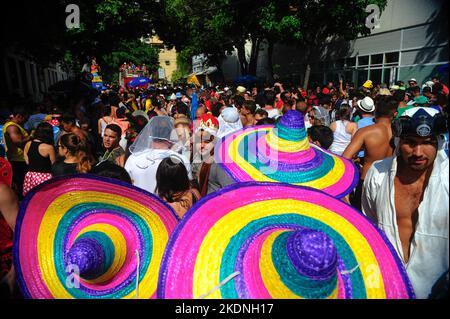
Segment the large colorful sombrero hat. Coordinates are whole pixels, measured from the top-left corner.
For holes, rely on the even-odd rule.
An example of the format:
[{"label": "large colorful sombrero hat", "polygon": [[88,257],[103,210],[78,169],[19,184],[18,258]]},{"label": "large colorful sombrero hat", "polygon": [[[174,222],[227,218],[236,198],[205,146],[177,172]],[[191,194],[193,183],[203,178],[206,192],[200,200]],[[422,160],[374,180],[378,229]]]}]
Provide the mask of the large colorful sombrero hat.
[{"label": "large colorful sombrero hat", "polygon": [[152,298],[156,296],[157,279],[164,250],[170,235],[179,221],[171,208],[155,196],[128,184],[115,180],[87,175],[75,175],[51,180],[35,188],[27,196],[21,206],[16,226],[14,256],[19,285],[25,297],[45,299],[56,298],[62,299],[115,298]]},{"label": "large colorful sombrero hat", "polygon": [[413,298],[414,294],[410,282],[399,258],[384,234],[363,215],[345,203],[320,191],[310,188],[278,183],[245,182],[232,185],[209,195],[200,201],[188,212],[172,234],[164,255],[159,278],[157,297],[172,299],[223,298],[228,299],[243,298],[247,299],[272,298],[288,299],[293,298],[351,298],[359,299],[372,298]]},{"label": "large colorful sombrero hat", "polygon": [[286,113],[275,126],[271,125],[257,126],[246,128],[225,136],[215,147],[215,159],[234,180],[238,182],[254,181],[269,182],[280,182],[311,187],[322,190],[335,197],[340,198],[350,193],[357,184],[359,175],[358,171],[352,162],[329,152],[315,145],[309,143],[305,127],[303,114],[293,110]]}]

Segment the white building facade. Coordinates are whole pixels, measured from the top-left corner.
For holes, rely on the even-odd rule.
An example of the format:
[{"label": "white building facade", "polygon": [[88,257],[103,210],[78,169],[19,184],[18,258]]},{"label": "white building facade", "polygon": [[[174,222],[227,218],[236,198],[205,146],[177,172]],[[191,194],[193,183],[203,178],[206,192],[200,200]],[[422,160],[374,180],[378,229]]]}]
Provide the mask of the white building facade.
[{"label": "white building facade", "polygon": [[[321,84],[327,81],[338,81],[339,77],[359,85],[370,78],[374,83],[382,83],[391,84],[397,80],[406,81],[413,77],[422,83],[439,74],[438,69],[449,62],[448,29],[448,16],[446,0],[389,0],[379,19],[379,27],[373,30],[369,36],[361,37],[349,42],[346,41],[331,43],[317,55],[317,59],[305,61],[302,56],[302,49],[278,45],[274,47],[273,57],[274,73],[283,79],[303,84],[306,62],[310,62],[311,70],[310,83],[316,83]],[[236,53],[226,60],[222,66],[227,79],[232,79],[239,75],[239,66]],[[257,76],[263,79],[267,79],[267,51],[263,50],[259,55]],[[448,83],[448,79],[442,78],[443,82]]]}]

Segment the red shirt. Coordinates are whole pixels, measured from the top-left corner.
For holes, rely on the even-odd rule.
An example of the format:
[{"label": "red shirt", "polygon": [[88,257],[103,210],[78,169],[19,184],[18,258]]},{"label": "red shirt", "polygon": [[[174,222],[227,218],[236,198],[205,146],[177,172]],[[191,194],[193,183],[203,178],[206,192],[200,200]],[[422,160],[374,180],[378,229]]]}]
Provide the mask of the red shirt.
[{"label": "red shirt", "polygon": [[444,94],[444,95],[448,96],[449,93],[449,89],[446,85],[442,83],[442,90]]},{"label": "red shirt", "polygon": [[280,110],[283,108],[284,104],[284,103],[281,99],[277,101],[275,107]]}]

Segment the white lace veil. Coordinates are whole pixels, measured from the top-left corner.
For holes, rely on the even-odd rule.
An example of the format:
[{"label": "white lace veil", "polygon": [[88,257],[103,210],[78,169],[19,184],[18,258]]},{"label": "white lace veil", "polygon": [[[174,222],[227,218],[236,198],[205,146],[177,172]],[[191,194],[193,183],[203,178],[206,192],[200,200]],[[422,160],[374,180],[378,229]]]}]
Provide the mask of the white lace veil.
[{"label": "white lace veil", "polygon": [[168,116],[156,116],[150,119],[150,120],[137,137],[133,144],[130,147],[130,152],[134,155],[138,155],[149,150],[155,149],[155,142],[167,142],[168,148],[177,151],[179,146],[178,143],[178,137],[176,132],[174,128],[174,119]]}]

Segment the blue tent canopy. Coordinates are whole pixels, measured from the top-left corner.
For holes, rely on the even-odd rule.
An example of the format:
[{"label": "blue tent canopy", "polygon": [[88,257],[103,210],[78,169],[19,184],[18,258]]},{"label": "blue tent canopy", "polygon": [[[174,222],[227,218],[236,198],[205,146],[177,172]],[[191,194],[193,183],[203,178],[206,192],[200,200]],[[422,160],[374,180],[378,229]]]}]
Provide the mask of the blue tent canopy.
[{"label": "blue tent canopy", "polygon": [[128,83],[128,86],[133,87],[141,86],[144,85],[153,83],[153,82],[150,78],[144,77],[137,77]]},{"label": "blue tent canopy", "polygon": [[95,82],[93,83],[92,84],[93,88],[97,89],[98,90],[104,90],[108,89],[104,86],[103,82]]},{"label": "blue tent canopy", "polygon": [[250,75],[247,75],[243,76],[236,78],[234,82],[237,84],[247,84],[259,82],[259,79],[257,77]]}]

